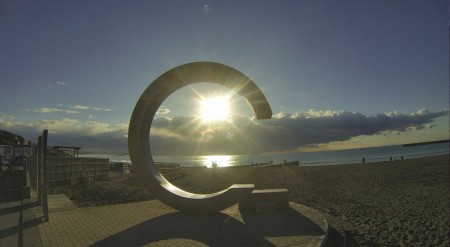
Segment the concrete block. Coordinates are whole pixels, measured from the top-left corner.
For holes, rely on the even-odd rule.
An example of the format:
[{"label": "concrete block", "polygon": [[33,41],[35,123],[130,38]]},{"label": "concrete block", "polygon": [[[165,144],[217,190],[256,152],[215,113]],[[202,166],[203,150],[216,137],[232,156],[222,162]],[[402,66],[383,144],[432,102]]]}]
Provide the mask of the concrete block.
[{"label": "concrete block", "polygon": [[274,203],[274,207],[277,208],[285,208],[289,207],[289,193],[287,189],[267,189],[265,190],[255,190],[253,191],[251,196],[253,197],[255,202],[264,201],[269,201]]},{"label": "concrete block", "polygon": [[289,208],[289,191],[286,189],[268,189],[264,190],[253,190],[251,194],[243,200],[239,201],[239,209],[247,209],[256,210],[257,204],[261,203],[261,207],[266,207],[264,203],[269,203],[273,204],[273,209],[284,208]]},{"label": "concrete block", "polygon": [[274,212],[275,210],[275,206],[273,202],[269,201],[257,201],[255,204],[255,213],[258,214],[269,214]]}]

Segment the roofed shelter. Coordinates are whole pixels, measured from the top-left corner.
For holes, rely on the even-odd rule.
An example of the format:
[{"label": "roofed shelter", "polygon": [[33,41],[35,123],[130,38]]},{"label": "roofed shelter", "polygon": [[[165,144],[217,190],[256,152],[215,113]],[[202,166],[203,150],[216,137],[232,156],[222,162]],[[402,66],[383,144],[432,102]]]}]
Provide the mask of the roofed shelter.
[{"label": "roofed shelter", "polygon": [[53,147],[57,152],[61,149],[72,149],[73,151],[73,155],[74,157],[78,157],[79,151],[81,148],[81,147],[65,146],[53,146]]}]

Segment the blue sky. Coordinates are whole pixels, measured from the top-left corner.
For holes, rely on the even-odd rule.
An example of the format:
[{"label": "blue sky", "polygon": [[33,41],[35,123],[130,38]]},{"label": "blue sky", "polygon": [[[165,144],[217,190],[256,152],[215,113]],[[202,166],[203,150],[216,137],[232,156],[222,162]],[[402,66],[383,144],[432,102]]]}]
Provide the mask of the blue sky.
[{"label": "blue sky", "polygon": [[[233,143],[212,138],[218,149],[202,151],[233,153],[231,146],[241,138],[252,140],[248,145],[264,140],[268,144],[245,152],[277,152],[362,147],[444,139],[449,138],[448,1],[218,1],[62,1],[56,2],[18,1],[0,1],[0,82],[2,86],[0,101],[0,127],[34,140],[43,128],[50,129],[50,144],[82,146],[84,151],[103,152],[127,152],[127,127],[134,105],[143,91],[156,77],[176,66],[195,61],[214,61],[234,67],[254,80],[267,97],[274,113],[274,119],[260,122],[252,120],[248,107],[238,99],[233,111],[243,124],[239,131],[248,135],[236,137]],[[207,95],[220,88],[204,84],[183,89],[170,97],[161,107],[161,124],[155,132],[153,147],[161,153],[171,153],[174,146],[182,147],[188,139],[172,138],[185,135],[192,141],[193,137],[174,127],[178,117],[196,117],[194,91]],[[178,148],[176,152],[187,154],[199,154],[194,150]],[[280,138],[287,133],[291,137],[289,142]],[[268,140],[262,136],[267,133],[272,137]],[[230,130],[230,125],[222,128]]]}]

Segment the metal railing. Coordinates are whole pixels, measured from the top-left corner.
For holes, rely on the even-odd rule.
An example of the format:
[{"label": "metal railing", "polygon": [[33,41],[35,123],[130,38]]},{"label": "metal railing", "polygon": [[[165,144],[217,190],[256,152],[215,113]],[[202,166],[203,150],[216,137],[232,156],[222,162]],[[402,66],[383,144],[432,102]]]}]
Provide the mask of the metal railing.
[{"label": "metal railing", "polygon": [[[80,181],[93,181],[106,180],[108,177],[109,163],[109,159],[99,158],[74,158],[52,157],[47,157],[47,182],[49,185],[58,184],[70,184],[72,185],[77,183]],[[36,157],[31,157],[27,160],[30,167],[36,164]]]}]

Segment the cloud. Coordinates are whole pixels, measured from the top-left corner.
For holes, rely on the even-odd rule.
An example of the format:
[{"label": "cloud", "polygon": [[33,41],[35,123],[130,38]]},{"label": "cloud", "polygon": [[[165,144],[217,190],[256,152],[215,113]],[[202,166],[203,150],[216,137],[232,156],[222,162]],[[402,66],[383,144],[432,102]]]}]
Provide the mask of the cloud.
[{"label": "cloud", "polygon": [[81,105],[75,105],[71,107],[73,109],[86,110],[90,108],[89,106]]},{"label": "cloud", "polygon": [[41,120],[34,124],[34,127],[38,129],[47,129],[51,131],[57,131],[64,130],[64,131],[68,130],[72,131],[76,130],[80,130],[83,128],[82,127],[79,120],[67,118],[64,118],[60,120]]},{"label": "cloud", "polygon": [[85,110],[104,111],[107,112],[113,111],[112,110],[108,108],[104,108],[94,107],[82,105],[75,105],[71,107],[72,109]]},{"label": "cloud", "polygon": [[408,115],[397,112],[391,112],[368,116],[357,112],[321,110],[312,109],[307,112],[289,113],[278,113],[270,120],[255,121],[251,118],[240,116],[234,116],[232,122],[223,122],[212,127],[202,124],[199,119],[192,117],[177,117],[171,118],[163,117],[155,119],[152,126],[152,151],[170,155],[170,152],[193,155],[211,153],[227,153],[225,154],[280,152],[297,150],[302,147],[307,147],[335,142],[341,142],[348,141],[355,137],[376,135],[392,133],[396,134],[409,131],[416,131],[426,128],[432,128],[433,119],[449,114],[448,110],[433,112],[423,109]]},{"label": "cloud", "polygon": [[385,132],[402,132],[422,128],[433,121],[433,119],[442,116],[448,115],[448,110],[433,112],[429,112],[425,108],[414,113],[407,115],[397,112],[392,112],[371,116],[367,116],[360,113],[345,111],[323,111],[311,110],[306,113],[287,114],[281,117],[275,118],[271,125],[273,127],[281,127],[287,130],[285,135],[287,134],[300,139],[302,144],[311,144],[326,143],[332,141],[344,141],[356,136],[379,134]]},{"label": "cloud", "polygon": [[205,13],[210,13],[211,9],[209,5],[205,4],[206,5],[203,5],[202,11]]},{"label": "cloud", "polygon": [[18,122],[11,117],[4,115],[0,115],[0,129],[4,129],[20,135],[35,142],[44,129],[49,130],[49,145],[74,146],[81,146],[83,151],[107,153],[127,153],[127,140],[128,124],[121,124],[111,125],[107,123],[88,121],[82,121],[75,119],[65,118],[54,120],[48,120],[44,119],[30,123],[24,123]]},{"label": "cloud", "polygon": [[[419,130],[434,127],[433,120],[439,117],[449,115],[449,110],[432,112],[426,109],[422,109],[410,114],[404,114],[396,111],[368,116],[357,112],[343,111],[316,110],[312,109],[306,112],[288,113],[275,114],[271,120],[258,120],[244,116],[233,116],[231,121],[225,121],[214,124],[205,124],[199,118],[190,116],[178,116],[171,118],[164,116],[155,118],[152,124],[150,140],[153,155],[155,155],[244,154],[293,151],[303,147],[321,146],[331,143],[340,143],[374,135],[394,135]],[[57,120],[41,120],[34,122],[21,123],[12,117],[0,114],[0,129],[5,129],[28,138],[36,139],[43,129],[49,129],[49,145],[81,146],[84,151],[114,153],[128,153],[127,143],[128,123],[118,124],[112,124],[94,121],[84,121],[68,118],[64,118]]]},{"label": "cloud", "polygon": [[113,111],[111,109],[107,108],[103,108],[93,107],[92,109],[96,111],[103,111],[108,112]]},{"label": "cloud", "polygon": [[166,115],[170,113],[171,112],[170,109],[163,107],[161,107],[157,110],[156,115]]},{"label": "cloud", "polygon": [[[112,111],[112,110],[108,108],[104,108],[92,107],[84,105],[75,105],[71,107],[69,108],[71,109],[67,109],[55,108],[45,107],[34,109],[26,109],[26,111],[31,111],[39,113],[49,113],[60,112],[70,114],[77,114],[81,112],[78,110],[86,110],[101,111],[108,112]],[[61,106],[63,105],[58,104]]]},{"label": "cloud", "polygon": [[[69,114],[76,114],[80,113],[79,111],[67,110],[65,110],[57,108],[49,108],[45,107],[43,108],[38,108],[31,111],[33,111],[39,113],[46,113],[61,112]],[[29,108],[28,110],[30,110]]]},{"label": "cloud", "polygon": [[54,84],[55,85],[60,86],[65,86],[68,84],[65,82],[57,81],[53,83],[46,83],[46,84],[48,88],[52,88]]},{"label": "cloud", "polygon": [[7,129],[8,129],[14,126],[15,117],[7,115],[3,114],[0,114],[0,128]]}]

